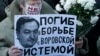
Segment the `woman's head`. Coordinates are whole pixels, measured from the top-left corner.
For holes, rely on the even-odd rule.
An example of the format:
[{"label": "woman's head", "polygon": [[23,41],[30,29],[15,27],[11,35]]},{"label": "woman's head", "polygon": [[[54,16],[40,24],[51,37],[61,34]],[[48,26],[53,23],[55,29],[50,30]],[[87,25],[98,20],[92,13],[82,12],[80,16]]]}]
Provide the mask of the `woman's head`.
[{"label": "woman's head", "polygon": [[41,10],[42,2],[42,0],[18,0],[19,5],[22,10],[22,14],[28,14],[32,15],[35,14],[39,14]]}]

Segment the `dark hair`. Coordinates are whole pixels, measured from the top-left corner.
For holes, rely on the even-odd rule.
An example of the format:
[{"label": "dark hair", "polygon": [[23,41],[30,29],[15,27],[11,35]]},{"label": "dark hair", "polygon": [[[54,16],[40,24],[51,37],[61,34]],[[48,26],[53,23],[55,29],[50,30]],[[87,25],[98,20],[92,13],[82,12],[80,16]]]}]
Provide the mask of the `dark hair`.
[{"label": "dark hair", "polygon": [[39,23],[36,19],[29,17],[27,17],[23,16],[25,17],[20,17],[17,22],[16,25],[16,30],[19,34],[21,26],[26,23],[29,22],[35,21],[37,24],[39,29]]}]

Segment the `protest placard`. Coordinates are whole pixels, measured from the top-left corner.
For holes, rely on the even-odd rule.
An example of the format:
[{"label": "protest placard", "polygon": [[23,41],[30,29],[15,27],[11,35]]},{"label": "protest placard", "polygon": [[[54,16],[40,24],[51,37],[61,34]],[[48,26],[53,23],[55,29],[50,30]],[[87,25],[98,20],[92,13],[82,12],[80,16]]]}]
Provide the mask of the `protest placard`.
[{"label": "protest placard", "polygon": [[15,42],[15,46],[19,47],[22,51],[23,52],[23,56],[74,56],[75,54],[75,44],[76,28],[76,16],[74,15],[58,14],[44,14],[42,15],[17,15],[15,16],[14,25]]}]

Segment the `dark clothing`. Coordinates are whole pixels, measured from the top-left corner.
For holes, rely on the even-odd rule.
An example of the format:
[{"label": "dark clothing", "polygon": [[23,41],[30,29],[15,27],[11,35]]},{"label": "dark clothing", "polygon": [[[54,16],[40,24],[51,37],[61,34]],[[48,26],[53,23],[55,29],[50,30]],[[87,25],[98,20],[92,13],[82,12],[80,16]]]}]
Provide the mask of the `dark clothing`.
[{"label": "dark clothing", "polygon": [[10,3],[14,0],[8,0],[8,4],[12,4]]},{"label": "dark clothing", "polygon": [[[96,46],[98,38],[100,35],[100,16],[99,14],[99,19],[95,26],[94,26],[86,36],[88,40],[89,48],[89,53],[85,56],[98,56],[97,48],[97,44]],[[96,2],[96,8],[100,8],[100,0],[95,0]]]},{"label": "dark clothing", "polygon": [[5,8],[8,4],[8,0],[0,0],[0,22],[6,17]]},{"label": "dark clothing", "polygon": [[96,7],[99,8],[100,8],[100,0],[95,0],[96,2]]},{"label": "dark clothing", "polygon": [[59,1],[60,0],[58,0],[43,0],[46,1],[54,10],[56,5]]},{"label": "dark clothing", "polygon": [[96,45],[98,38],[100,35],[100,15],[99,17],[99,21],[97,23],[90,31],[86,36],[88,40],[89,48],[89,54],[88,52],[87,56],[98,56],[97,49],[97,45]]}]

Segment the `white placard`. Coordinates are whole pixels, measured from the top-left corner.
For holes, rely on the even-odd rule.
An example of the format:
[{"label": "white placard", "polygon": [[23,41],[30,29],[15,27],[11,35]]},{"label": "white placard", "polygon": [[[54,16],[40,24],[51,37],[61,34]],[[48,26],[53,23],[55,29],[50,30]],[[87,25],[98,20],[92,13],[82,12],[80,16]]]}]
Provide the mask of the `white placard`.
[{"label": "white placard", "polygon": [[[22,51],[23,52],[23,56],[74,56],[75,55],[76,16],[75,15],[66,15],[66,14],[43,14],[43,15],[16,15],[15,18],[14,18],[15,20],[14,21],[15,46],[19,47]],[[28,18],[32,18],[38,21],[39,24],[39,28],[38,31],[35,31],[35,30],[32,31],[31,29],[29,32],[28,30],[24,31],[24,30],[20,30],[23,29],[23,27],[25,26],[25,24],[27,24],[28,26],[26,28],[29,26],[29,27],[32,28],[34,26],[30,27],[31,24],[29,25],[27,23],[29,23],[29,22],[26,22],[26,23],[22,22],[26,20],[21,21],[21,24],[19,24],[20,27],[19,27],[20,31],[18,32],[18,31],[16,31],[16,29],[19,26],[17,25],[19,19],[24,18],[26,17],[28,19]],[[30,37],[28,38],[27,35],[29,35],[30,34],[30,36],[32,35],[33,36],[33,38],[35,38],[35,36],[31,34],[31,32],[34,32],[33,34],[35,34],[35,32],[37,33],[38,32],[38,38],[37,38],[38,39],[37,41],[35,39],[33,39],[33,43],[35,41],[37,42],[32,47],[28,47],[26,48],[26,47],[22,46],[22,44],[20,44],[24,42],[24,44],[23,45],[26,44],[28,46],[27,42],[29,41],[31,43],[32,42],[32,39],[30,41],[29,38],[32,38]],[[22,37],[21,35],[25,35],[26,34],[26,36],[22,38],[23,40],[20,41],[20,38],[19,37]],[[37,28],[37,26],[36,25],[38,25],[38,24],[35,25],[36,27],[35,28]],[[24,28],[24,29],[26,29]],[[23,33],[21,34],[21,33]],[[32,21],[31,21],[32,22]],[[34,22],[34,21],[33,22]],[[24,23],[24,24],[23,23]],[[35,24],[35,23],[34,24]],[[20,25],[21,25],[21,26]],[[18,29],[17,29],[18,30]],[[26,38],[26,39],[25,39]],[[20,41],[20,42],[19,41]],[[22,42],[21,42],[22,41]],[[30,45],[31,45],[31,44]]]}]

